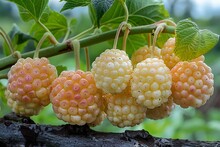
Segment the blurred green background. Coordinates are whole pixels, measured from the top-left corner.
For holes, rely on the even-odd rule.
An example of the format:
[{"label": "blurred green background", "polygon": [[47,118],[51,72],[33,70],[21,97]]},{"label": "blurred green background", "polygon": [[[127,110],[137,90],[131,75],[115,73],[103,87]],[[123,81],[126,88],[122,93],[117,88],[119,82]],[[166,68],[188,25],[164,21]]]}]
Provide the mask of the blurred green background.
[{"label": "blurred green background", "polygon": [[[126,129],[133,130],[140,129],[144,129],[148,131],[153,135],[158,137],[187,139],[194,140],[200,140],[211,141],[220,140],[220,88],[220,49],[219,51],[220,42],[216,47],[206,55],[206,62],[213,70],[215,77],[215,93],[205,105],[198,109],[189,108],[187,109],[183,109],[177,106],[176,107],[168,118],[161,120],[146,120],[141,124],[131,128],[123,128],[123,129],[112,126],[106,119],[102,125],[92,128],[98,131],[109,132],[122,132]],[[220,1],[216,0],[164,0],[165,6],[170,13],[171,17],[177,22],[182,19],[186,18],[190,18],[198,24],[200,28],[204,28],[208,29],[220,35]],[[0,0],[0,26],[8,32],[10,31],[15,23],[19,26],[22,31],[27,32],[33,22],[25,23],[20,20],[17,8],[14,4],[10,3],[5,0]],[[91,26],[91,22],[89,18],[87,7],[81,7],[73,10],[64,12],[67,17],[77,17],[77,24],[75,32],[76,34],[83,31]],[[51,104],[41,111],[41,113],[37,116],[31,117],[34,121],[40,124],[46,124],[57,125],[64,124],[64,122],[56,118],[52,111]],[[51,63],[57,66],[60,65],[65,65],[69,71],[74,69],[74,64],[73,53],[67,53],[50,58]],[[1,105],[0,118],[11,111],[6,105],[6,101],[4,97],[4,90],[8,80],[0,80],[0,107]],[[89,47],[91,59],[91,62],[94,61],[95,57],[107,48],[111,48],[112,45],[106,42]],[[50,7],[55,10],[60,11],[63,3],[58,2],[58,0],[50,0]],[[3,42],[2,38],[0,38],[0,58],[4,57],[2,44]],[[81,61],[82,69],[85,70],[85,60],[82,55]],[[34,49],[30,44],[24,51],[29,51]]]}]

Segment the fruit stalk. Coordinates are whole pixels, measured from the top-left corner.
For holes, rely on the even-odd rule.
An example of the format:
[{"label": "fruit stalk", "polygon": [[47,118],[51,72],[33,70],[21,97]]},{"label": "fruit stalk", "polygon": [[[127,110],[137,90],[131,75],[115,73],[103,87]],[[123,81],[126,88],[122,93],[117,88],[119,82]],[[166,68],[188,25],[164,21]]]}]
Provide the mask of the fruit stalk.
[{"label": "fruit stalk", "polygon": [[[79,40],[80,42],[81,48],[99,43],[112,39],[115,37],[115,34],[117,30],[113,30],[111,31],[105,32],[101,34],[92,36],[89,36]],[[40,56],[49,57],[72,51],[71,43],[70,41],[66,41],[66,42],[55,45],[57,46],[52,46],[44,48],[41,49],[39,53],[40,53]],[[152,25],[147,25],[135,27],[132,27],[130,31],[130,35],[147,33],[151,33],[157,26],[154,24],[150,24]],[[10,55],[6,57],[0,59],[0,70],[6,69],[10,67],[14,64],[16,63],[17,59],[12,55]],[[166,26],[164,30],[163,29],[163,33],[169,33],[174,34],[175,32],[175,27],[171,26]],[[33,57],[34,53],[34,51],[29,51],[31,52],[28,52],[21,54],[22,58]],[[120,34],[121,37],[124,34]]]}]

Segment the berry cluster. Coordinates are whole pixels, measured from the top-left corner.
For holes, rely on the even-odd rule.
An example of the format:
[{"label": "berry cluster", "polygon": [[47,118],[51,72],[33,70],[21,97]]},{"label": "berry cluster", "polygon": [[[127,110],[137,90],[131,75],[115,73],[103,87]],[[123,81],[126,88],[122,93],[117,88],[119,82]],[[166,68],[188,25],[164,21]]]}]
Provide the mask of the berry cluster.
[{"label": "berry cluster", "polygon": [[51,102],[54,111],[57,117],[62,120],[71,124],[82,125],[87,124],[91,126],[99,125],[106,117],[114,125],[121,127],[133,126],[141,123],[145,118],[154,119],[161,119],[169,116],[175,104],[179,105],[184,108],[191,107],[199,107],[205,104],[213,93],[213,75],[210,68],[204,62],[204,55],[190,61],[181,61],[173,52],[175,45],[175,38],[170,38],[164,45],[162,49],[155,47],[142,47],[133,53],[131,61],[125,51],[114,49],[107,49],[93,62],[91,71],[84,72],[80,70],[72,71],[64,71],[57,77],[56,69],[46,58],[24,59],[19,59],[17,63],[11,68],[8,74],[8,85],[6,93],[8,104],[16,114],[25,116],[29,116],[38,114],[42,107],[47,105]]}]

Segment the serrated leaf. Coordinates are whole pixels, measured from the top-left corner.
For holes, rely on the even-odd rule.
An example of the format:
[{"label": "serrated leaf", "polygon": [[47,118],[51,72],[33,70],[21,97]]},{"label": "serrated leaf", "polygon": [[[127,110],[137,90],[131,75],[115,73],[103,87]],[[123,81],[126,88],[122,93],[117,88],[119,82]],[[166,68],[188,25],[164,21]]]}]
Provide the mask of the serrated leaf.
[{"label": "serrated leaf", "polygon": [[[129,23],[130,23],[135,26],[151,24],[155,22],[169,17],[169,13],[168,12],[165,8],[162,0],[126,0],[126,4],[128,8],[129,14]],[[105,13],[101,19],[101,25],[119,23],[123,21],[125,17],[124,14],[124,9],[119,0],[115,0],[111,8]]]},{"label": "serrated leaf", "polygon": [[86,6],[90,4],[91,2],[91,0],[63,0],[61,1],[66,1],[66,2],[62,9],[61,8],[61,12],[66,10],[75,8],[76,7],[82,6]]},{"label": "serrated leaf", "polygon": [[[57,12],[50,10],[50,12],[48,18],[46,22],[44,22],[44,25],[50,30],[57,40],[58,40],[64,37],[69,28],[71,28],[71,26],[69,26],[69,24],[65,16]],[[31,34],[33,34],[33,35],[36,39],[40,40],[40,39],[44,34],[46,32],[42,27],[37,24],[35,24],[31,30]],[[74,25],[73,21],[70,22],[72,22],[71,25]]]},{"label": "serrated leaf", "polygon": [[37,21],[40,19],[47,5],[49,0],[8,0],[15,3],[18,5],[20,14],[22,19],[25,21],[28,21],[33,19]]},{"label": "serrated leaf", "polygon": [[[14,48],[14,50],[18,51],[22,51],[27,44],[27,41],[31,40],[35,40],[36,39],[31,36],[22,32],[16,24],[15,23],[12,29],[9,33],[9,36],[12,42],[12,44]],[[6,56],[10,55],[10,52],[8,47],[6,43],[4,42],[3,46],[4,48],[4,53]]]},{"label": "serrated leaf", "polygon": [[93,16],[92,20],[96,20],[94,22],[95,24],[93,25],[97,25],[99,28],[100,24],[100,21],[102,17],[105,13],[112,5],[114,1],[115,0],[92,0],[92,4],[90,8],[91,10],[89,11],[94,12],[92,13],[96,15],[93,15]]},{"label": "serrated leaf", "polygon": [[216,34],[208,30],[200,30],[196,23],[195,23],[188,19],[186,19],[177,23],[176,32],[176,42],[174,51],[177,56],[182,60],[190,60],[198,57],[206,53],[212,49],[217,43],[219,39],[219,35]]},{"label": "serrated leaf", "polygon": [[67,67],[62,65],[60,65],[56,66],[56,68],[59,76],[61,73],[61,72],[67,70]]}]

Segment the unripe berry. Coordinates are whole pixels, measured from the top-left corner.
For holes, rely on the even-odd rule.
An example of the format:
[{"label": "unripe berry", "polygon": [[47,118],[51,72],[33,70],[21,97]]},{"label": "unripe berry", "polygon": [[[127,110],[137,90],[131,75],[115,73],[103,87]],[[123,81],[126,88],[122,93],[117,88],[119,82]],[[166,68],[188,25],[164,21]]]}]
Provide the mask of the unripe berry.
[{"label": "unripe berry", "polygon": [[160,106],[153,109],[147,109],[146,114],[146,118],[153,119],[155,120],[162,119],[169,116],[171,112],[174,108],[175,107],[173,102],[173,98],[170,96],[168,99],[168,101],[164,103]]},{"label": "unripe berry", "polygon": [[[41,108],[41,106],[45,106],[49,104],[50,100],[49,99],[50,87],[52,82],[57,76],[57,72],[55,66],[51,65],[48,60],[47,58],[25,58],[27,59],[20,58],[15,65],[13,65],[8,73],[7,100],[12,99],[8,103],[12,110],[16,110],[15,112],[20,115],[29,116],[37,114],[36,112],[38,112],[37,107]],[[21,108],[21,107],[29,109],[30,108],[31,110],[31,107],[36,109],[37,110],[32,110],[34,114],[30,113],[25,114],[26,111],[20,112],[21,109],[17,109],[18,107]],[[25,105],[29,105],[32,107],[26,106],[22,106],[23,104]]]},{"label": "unripe berry", "polygon": [[148,109],[152,109],[159,106],[163,103],[167,101],[169,96],[171,95],[171,91],[172,79],[171,74],[169,69],[164,63],[162,59],[154,58],[148,58],[143,61],[137,64],[136,68],[134,70],[133,75],[132,73],[131,86],[132,96],[136,98],[137,103],[147,107]]},{"label": "unripe berry", "polygon": [[154,48],[154,50],[152,45],[150,48],[147,46],[143,46],[145,47],[142,47],[135,51],[132,55],[131,59],[133,66],[136,66],[136,64],[146,59],[147,58],[151,58],[153,57],[158,58],[162,58],[161,53],[161,49],[160,49],[157,47]]},{"label": "unripe berry", "polygon": [[135,98],[131,96],[130,90],[130,86],[128,86],[124,91],[118,94],[106,94],[106,99],[107,107],[106,112],[108,120],[114,125],[120,127],[125,127],[134,126],[141,123],[144,120],[145,116],[146,108],[136,103],[136,102]]},{"label": "unripe berry", "polygon": [[104,51],[106,52],[101,53],[100,57],[97,57],[95,61],[93,62],[91,71],[94,76],[97,88],[101,89],[102,90],[107,93],[119,93],[123,91],[127,86],[130,80],[132,71],[133,69],[131,62],[125,51],[120,50],[116,49],[112,49],[110,50],[108,49]]},{"label": "unripe berry", "polygon": [[205,104],[206,102],[210,97],[213,93],[214,89],[213,84],[214,84],[213,75],[210,67],[205,64],[205,63],[201,61],[191,62],[183,61],[185,62],[180,62],[174,66],[172,70],[171,69],[173,85],[172,86],[172,97],[174,98],[174,102],[184,108],[186,108],[190,106],[193,107],[199,107]]},{"label": "unripe berry", "polygon": [[53,107],[53,109],[57,117],[62,120],[71,124],[82,125],[92,123],[97,119],[97,117],[100,113],[100,107],[102,104],[102,92],[95,86],[95,82],[93,76],[90,72],[84,72],[80,70],[75,71],[77,72],[71,71],[63,71],[60,76],[56,79],[54,81],[52,84],[52,90],[50,95],[50,99]]}]

